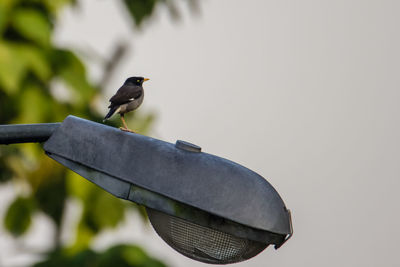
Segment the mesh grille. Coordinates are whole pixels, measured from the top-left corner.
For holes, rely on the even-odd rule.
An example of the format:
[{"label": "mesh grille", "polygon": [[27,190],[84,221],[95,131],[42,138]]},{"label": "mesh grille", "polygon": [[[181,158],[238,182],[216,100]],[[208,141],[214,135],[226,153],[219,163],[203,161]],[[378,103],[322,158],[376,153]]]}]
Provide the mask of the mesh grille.
[{"label": "mesh grille", "polygon": [[147,212],[151,223],[160,237],[173,248],[182,254],[188,257],[202,262],[216,264],[227,264],[246,260],[257,255],[269,245],[237,237],[220,231],[198,225],[176,217],[171,216],[161,212],[147,208]]}]

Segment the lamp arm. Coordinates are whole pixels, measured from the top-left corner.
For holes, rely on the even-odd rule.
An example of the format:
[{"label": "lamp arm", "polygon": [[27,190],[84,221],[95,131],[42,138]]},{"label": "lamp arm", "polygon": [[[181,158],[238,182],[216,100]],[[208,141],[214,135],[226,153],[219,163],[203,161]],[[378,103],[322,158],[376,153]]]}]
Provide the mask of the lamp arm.
[{"label": "lamp arm", "polygon": [[62,123],[40,123],[38,124],[18,124],[4,125],[0,125],[0,144],[28,143],[43,142],[47,140],[51,135]]}]

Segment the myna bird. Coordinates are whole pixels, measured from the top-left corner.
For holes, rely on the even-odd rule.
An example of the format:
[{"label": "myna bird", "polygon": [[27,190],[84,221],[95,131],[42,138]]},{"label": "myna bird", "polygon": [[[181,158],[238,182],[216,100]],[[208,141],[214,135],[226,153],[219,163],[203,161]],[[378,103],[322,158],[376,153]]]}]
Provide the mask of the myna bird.
[{"label": "myna bird", "polygon": [[142,86],[143,82],[149,80],[148,78],[138,77],[129,77],[124,83],[118,90],[116,94],[110,98],[111,104],[107,107],[110,109],[108,113],[105,117],[103,121],[105,121],[109,118],[115,113],[119,113],[124,127],[119,128],[124,131],[134,132],[128,128],[124,119],[124,114],[128,112],[132,111],[138,108],[142,104],[144,97],[144,91]]}]

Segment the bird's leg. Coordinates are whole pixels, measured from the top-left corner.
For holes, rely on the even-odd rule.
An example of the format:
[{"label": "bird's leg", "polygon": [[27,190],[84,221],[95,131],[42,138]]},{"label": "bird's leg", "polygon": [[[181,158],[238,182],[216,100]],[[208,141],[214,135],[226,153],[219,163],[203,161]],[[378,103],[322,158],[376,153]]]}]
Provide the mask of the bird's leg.
[{"label": "bird's leg", "polygon": [[124,126],[125,127],[121,127],[119,128],[123,131],[134,133],[135,133],[135,132],[129,129],[124,119],[124,115],[121,114],[120,117],[122,122]]}]

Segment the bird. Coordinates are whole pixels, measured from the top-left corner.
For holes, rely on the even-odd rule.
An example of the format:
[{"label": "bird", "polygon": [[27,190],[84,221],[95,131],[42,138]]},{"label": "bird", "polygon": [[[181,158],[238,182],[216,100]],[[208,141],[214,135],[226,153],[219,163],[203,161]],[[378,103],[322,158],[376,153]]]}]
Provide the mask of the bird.
[{"label": "bird", "polygon": [[109,100],[110,104],[108,107],[109,111],[102,121],[104,122],[116,113],[119,113],[122,122],[124,127],[120,127],[121,130],[129,132],[135,132],[127,127],[124,117],[124,114],[128,112],[132,111],[138,108],[142,104],[144,97],[144,91],[142,86],[143,82],[148,81],[148,78],[140,77],[129,77],[113,96]]}]

